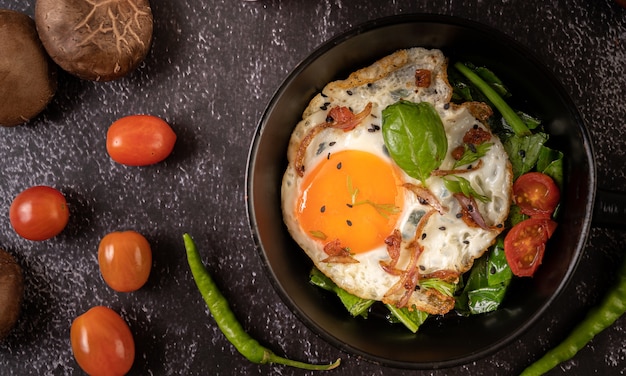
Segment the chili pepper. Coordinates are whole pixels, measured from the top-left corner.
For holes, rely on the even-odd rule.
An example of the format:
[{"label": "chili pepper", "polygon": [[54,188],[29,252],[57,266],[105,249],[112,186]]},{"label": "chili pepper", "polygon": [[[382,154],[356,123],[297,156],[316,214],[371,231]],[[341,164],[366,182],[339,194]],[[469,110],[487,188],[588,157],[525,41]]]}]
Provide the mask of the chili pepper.
[{"label": "chili pepper", "polygon": [[577,325],[566,339],[528,367],[521,374],[521,376],[541,375],[547,372],[562,362],[570,359],[592,339],[596,335],[611,325],[621,316],[626,312],[626,259],[618,275],[618,280],[616,284],[608,293],[599,305],[591,310],[583,321]]},{"label": "chili pepper", "polygon": [[315,365],[292,360],[281,357],[261,345],[246,332],[232,311],[227,301],[218,288],[215,282],[202,262],[200,255],[190,235],[184,233],[183,237],[189,266],[196,284],[215,321],[222,332],[241,354],[250,361],[257,364],[275,363],[308,370],[329,370],[337,367],[340,363],[341,358],[328,365]]}]

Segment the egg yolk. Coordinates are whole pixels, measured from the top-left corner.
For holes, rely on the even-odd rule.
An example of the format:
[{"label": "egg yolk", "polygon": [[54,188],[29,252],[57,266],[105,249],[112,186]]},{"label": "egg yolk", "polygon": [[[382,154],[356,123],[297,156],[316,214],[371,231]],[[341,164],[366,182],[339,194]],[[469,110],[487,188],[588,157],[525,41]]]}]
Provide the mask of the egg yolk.
[{"label": "egg yolk", "polygon": [[311,237],[325,243],[337,240],[353,254],[366,252],[384,244],[385,238],[391,234],[396,226],[404,200],[403,191],[397,168],[374,154],[362,151],[344,150],[330,155],[304,176],[300,195],[297,201],[296,215],[303,230]]}]

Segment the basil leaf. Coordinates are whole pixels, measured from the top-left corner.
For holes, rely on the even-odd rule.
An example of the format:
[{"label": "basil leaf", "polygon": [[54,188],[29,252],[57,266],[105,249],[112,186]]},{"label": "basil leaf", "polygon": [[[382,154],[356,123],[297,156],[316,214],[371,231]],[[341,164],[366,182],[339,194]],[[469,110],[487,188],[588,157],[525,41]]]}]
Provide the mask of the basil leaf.
[{"label": "basil leaf", "polygon": [[427,102],[415,103],[402,100],[389,106],[382,111],[382,128],[385,145],[390,155],[397,165],[401,168],[410,176],[424,182],[430,175],[434,169],[438,168],[445,157],[448,146],[446,134],[440,117],[433,105]]},{"label": "basil leaf", "polygon": [[354,317],[360,316],[367,319],[368,308],[376,301],[367,299],[363,299],[351,294],[337,286],[332,280],[325,275],[318,269],[314,267],[310,273],[310,281],[312,284],[321,288],[335,293],[349,313]]}]

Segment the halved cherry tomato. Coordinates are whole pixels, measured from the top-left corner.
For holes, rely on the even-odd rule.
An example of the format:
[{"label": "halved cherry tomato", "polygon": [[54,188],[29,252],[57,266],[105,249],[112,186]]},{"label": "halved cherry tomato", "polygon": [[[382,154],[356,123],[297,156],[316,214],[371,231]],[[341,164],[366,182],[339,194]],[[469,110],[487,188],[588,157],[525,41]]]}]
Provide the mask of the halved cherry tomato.
[{"label": "halved cherry tomato", "polygon": [[142,166],[154,164],[162,161],[172,152],[176,139],[176,135],[168,123],[158,117],[147,115],[132,115],[121,118],[113,123],[109,128],[107,132],[106,143],[107,151],[112,159],[118,163],[133,166]]},{"label": "halved cherry tomato", "polygon": [[98,250],[98,261],[101,274],[106,283],[113,289],[119,292],[129,292],[137,290],[143,286],[147,281],[151,270],[152,262],[152,255],[150,245],[144,236],[134,231],[126,231],[122,232],[113,232],[108,234],[101,239]]},{"label": "halved cherry tomato", "polygon": [[531,216],[539,215],[549,217],[554,211],[559,202],[560,194],[558,187],[548,175],[538,172],[530,172],[519,177],[514,183],[513,188],[514,201],[519,206],[522,213]]},{"label": "halved cherry tomato", "polygon": [[88,374],[93,376],[102,375],[124,375],[131,369],[135,355],[135,345],[132,333],[126,322],[112,309],[102,306],[95,306],[76,318],[71,325],[70,332],[71,345],[74,356],[80,367]]},{"label": "halved cherry tomato", "polygon": [[9,214],[11,224],[16,232],[21,236],[27,239],[35,241],[42,241],[53,237],[57,235],[64,229],[68,222],[69,218],[69,211],[66,200],[62,193],[52,187],[46,186],[33,186],[23,191],[15,197],[10,207]]},{"label": "halved cherry tomato", "polygon": [[542,261],[547,241],[552,235],[557,227],[557,223],[547,218],[535,217],[524,220],[513,226],[506,236],[504,242],[504,250],[507,261],[514,275],[522,277],[525,276],[532,276]]}]

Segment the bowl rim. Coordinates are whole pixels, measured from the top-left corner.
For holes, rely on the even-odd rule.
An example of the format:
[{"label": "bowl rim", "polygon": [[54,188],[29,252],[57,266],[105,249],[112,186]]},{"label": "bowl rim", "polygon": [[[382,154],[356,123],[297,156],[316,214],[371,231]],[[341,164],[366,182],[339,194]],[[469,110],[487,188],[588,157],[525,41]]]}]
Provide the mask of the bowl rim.
[{"label": "bowl rim", "polygon": [[[596,190],[596,163],[588,130],[584,120],[572,99],[554,73],[546,67],[531,50],[500,30],[482,23],[457,16],[426,13],[410,13],[382,17],[363,22],[340,33],[323,42],[297,64],[283,80],[272,96],[261,116],[254,133],[248,155],[245,178],[247,215],[255,247],[262,261],[263,268],[271,284],[289,310],[310,330],[317,336],[344,352],[359,356],[371,362],[396,368],[413,369],[437,369],[463,365],[494,353],[519,337],[536,323],[545,312],[562,293],[570,282],[581,258],[591,224],[591,218]],[[253,175],[260,138],[264,131],[267,120],[280,98],[282,93],[302,71],[321,56],[351,38],[363,33],[403,23],[431,23],[451,25],[475,30],[481,33],[494,33],[499,40],[509,43],[509,47],[526,55],[528,61],[550,78],[550,85],[562,95],[580,128],[584,153],[589,162],[589,192],[584,203],[586,215],[581,225],[584,230],[579,239],[572,259],[566,272],[551,296],[521,325],[509,335],[481,350],[444,361],[412,363],[387,359],[362,351],[342,342],[312,321],[293,301],[279,282],[277,276],[271,266],[258,233],[258,224],[255,211],[253,190],[254,182]]]}]

